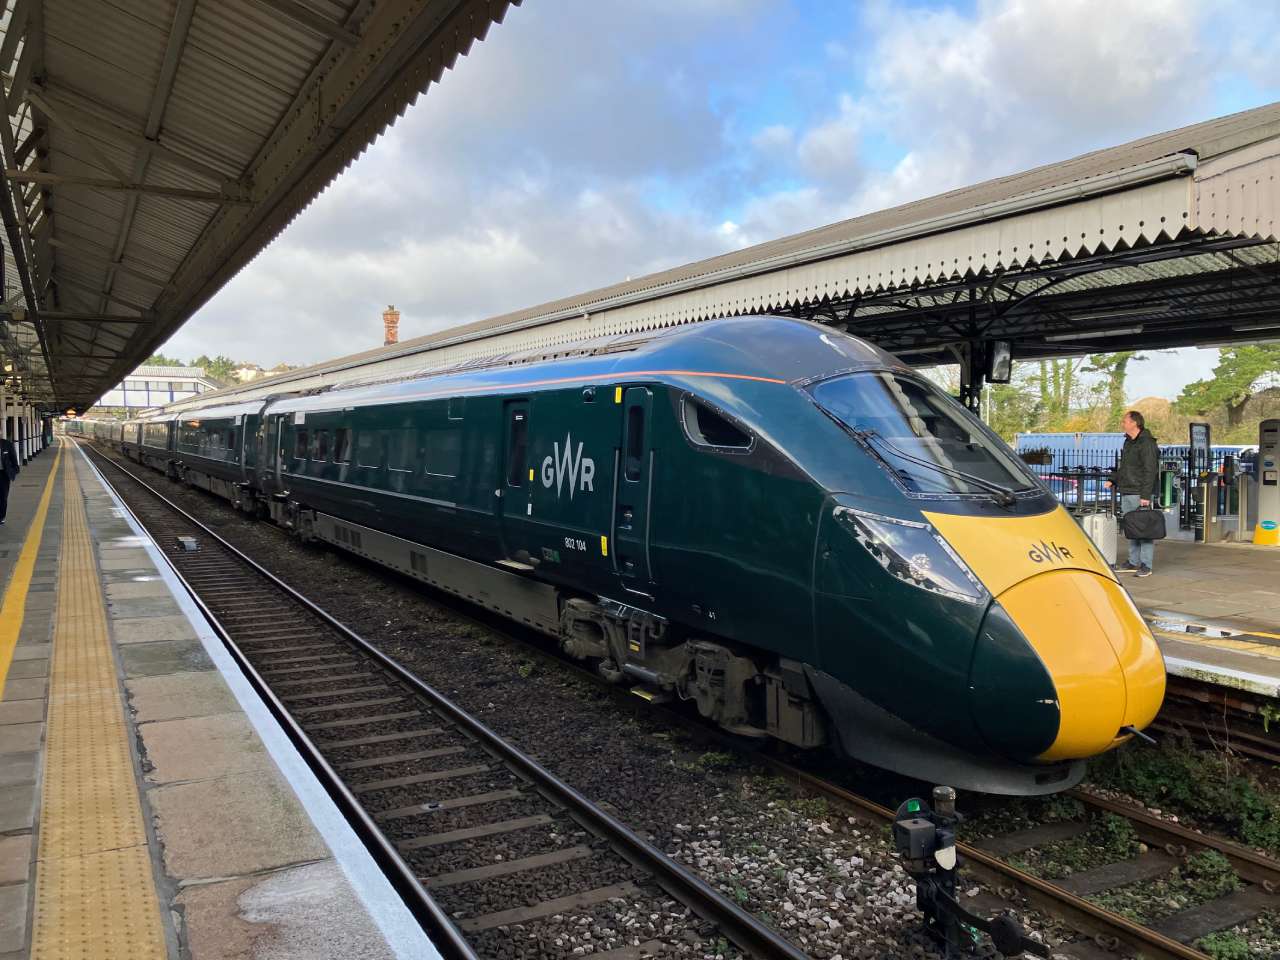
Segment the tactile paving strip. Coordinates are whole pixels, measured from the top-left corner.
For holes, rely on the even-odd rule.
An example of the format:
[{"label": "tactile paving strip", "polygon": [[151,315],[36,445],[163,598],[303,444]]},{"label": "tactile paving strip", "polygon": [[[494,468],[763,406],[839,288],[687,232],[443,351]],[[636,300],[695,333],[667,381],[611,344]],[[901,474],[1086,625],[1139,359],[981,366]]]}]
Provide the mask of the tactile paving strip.
[{"label": "tactile paving strip", "polygon": [[64,475],[64,515],[46,736],[46,757],[41,808],[31,960],[145,960],[167,956],[157,894],[128,741],[128,731],[108,634],[104,604],[82,497],[72,458],[68,458]]}]

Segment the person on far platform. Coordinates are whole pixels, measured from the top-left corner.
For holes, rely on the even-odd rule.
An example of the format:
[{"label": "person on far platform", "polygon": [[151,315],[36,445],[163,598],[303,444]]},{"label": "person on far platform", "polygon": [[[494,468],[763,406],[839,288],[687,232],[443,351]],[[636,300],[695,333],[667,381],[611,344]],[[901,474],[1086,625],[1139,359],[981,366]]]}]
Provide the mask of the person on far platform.
[{"label": "person on far platform", "polygon": [[11,481],[15,479],[20,471],[15,445],[7,439],[0,438],[0,524],[4,524],[7,513],[7,503]]},{"label": "person on far platform", "polygon": [[[1156,438],[1145,427],[1143,414],[1137,411],[1129,411],[1124,416],[1121,424],[1125,437],[1118,465],[1107,485],[1111,487],[1113,483],[1120,493],[1122,513],[1152,506],[1158,486],[1160,455]],[[1154,545],[1153,540],[1129,540],[1128,562],[1116,565],[1116,571],[1135,573],[1137,577],[1147,577],[1153,573]]]}]

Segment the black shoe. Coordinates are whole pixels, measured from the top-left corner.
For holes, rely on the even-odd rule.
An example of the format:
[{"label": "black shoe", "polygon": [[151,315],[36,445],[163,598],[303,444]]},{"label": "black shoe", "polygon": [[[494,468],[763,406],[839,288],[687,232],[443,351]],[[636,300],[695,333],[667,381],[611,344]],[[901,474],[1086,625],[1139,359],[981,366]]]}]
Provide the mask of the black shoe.
[{"label": "black shoe", "polygon": [[1153,572],[1151,568],[1145,565],[1143,565],[1138,568],[1136,575],[1139,578],[1151,576]]},{"label": "black shoe", "polygon": [[1126,562],[1115,565],[1113,568],[1116,573],[1132,573],[1137,571],[1140,568],[1129,562]]}]

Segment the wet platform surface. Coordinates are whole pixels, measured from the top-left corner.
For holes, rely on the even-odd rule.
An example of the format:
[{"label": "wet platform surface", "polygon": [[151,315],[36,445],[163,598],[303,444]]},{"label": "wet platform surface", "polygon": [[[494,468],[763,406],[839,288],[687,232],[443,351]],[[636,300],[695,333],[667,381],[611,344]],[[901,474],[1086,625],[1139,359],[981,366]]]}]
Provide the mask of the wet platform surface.
[{"label": "wet platform surface", "polygon": [[189,603],[174,592],[148,548],[82,455],[68,444],[47,451],[24,469],[11,496],[9,522],[0,528],[0,678],[0,958],[273,958],[437,956],[384,879],[351,852],[358,845],[279,730],[264,725],[262,704],[245,703],[243,679],[220,670],[208,626],[188,617]]},{"label": "wet platform surface", "polygon": [[1238,544],[1203,544],[1170,540],[1157,543],[1152,576],[1140,579],[1124,573],[1120,578],[1149,622],[1164,651],[1170,674],[1272,696],[1280,696],[1280,548]]}]

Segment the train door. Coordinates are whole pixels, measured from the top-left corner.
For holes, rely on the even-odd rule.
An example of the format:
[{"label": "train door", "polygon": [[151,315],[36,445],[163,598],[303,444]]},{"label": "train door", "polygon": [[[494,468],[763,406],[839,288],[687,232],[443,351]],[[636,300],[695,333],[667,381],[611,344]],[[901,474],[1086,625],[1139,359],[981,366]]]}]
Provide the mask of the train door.
[{"label": "train door", "polygon": [[526,399],[504,402],[504,438],[503,471],[495,494],[500,520],[503,550],[507,559],[524,546],[521,536],[529,510],[531,481],[529,467],[529,425],[530,405]]},{"label": "train door", "polygon": [[647,387],[629,387],[623,394],[622,434],[618,469],[615,476],[614,553],[616,568],[624,584],[632,589],[643,590],[653,581],[649,546],[651,491],[654,462],[654,455],[650,441],[652,405],[652,393]]}]

